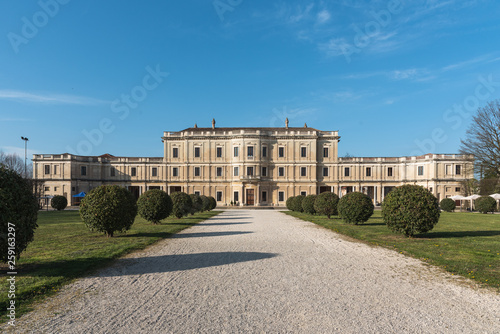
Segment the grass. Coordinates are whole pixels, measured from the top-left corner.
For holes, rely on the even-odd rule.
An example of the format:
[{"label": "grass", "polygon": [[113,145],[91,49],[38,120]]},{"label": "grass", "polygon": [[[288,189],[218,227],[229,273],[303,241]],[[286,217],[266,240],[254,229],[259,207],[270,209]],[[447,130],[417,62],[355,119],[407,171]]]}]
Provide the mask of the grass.
[{"label": "grass", "polygon": [[[89,231],[81,219],[78,211],[52,211],[46,212],[40,211],[38,218],[38,227],[36,231],[34,240],[21,255],[16,264],[17,273],[16,280],[16,317],[31,310],[34,303],[57,291],[62,285],[104,266],[109,264],[114,259],[136,250],[142,249],[161,239],[167,238],[173,234],[220,213],[215,211],[200,213],[180,219],[172,218],[165,219],[159,225],[153,225],[138,216],[130,230],[124,233],[116,233],[114,238],[106,238],[103,234]],[[2,279],[0,285],[3,292],[0,296],[0,310],[6,310],[8,301],[7,291],[8,285],[6,279]],[[3,277],[7,272],[7,265],[1,264],[0,269]],[[7,317],[2,317],[0,323],[6,321]]]},{"label": "grass", "polygon": [[416,258],[433,265],[438,266],[455,275],[460,275],[474,280],[482,285],[493,287],[500,291],[500,215],[469,213],[452,213],[442,212],[439,222],[432,231],[410,238],[391,232],[386,226],[381,215],[381,211],[376,211],[369,221],[361,225],[351,225],[343,223],[337,216],[329,219],[325,216],[319,216],[289,211],[285,213],[298,218],[315,223],[339,233],[373,245],[385,247]]}]

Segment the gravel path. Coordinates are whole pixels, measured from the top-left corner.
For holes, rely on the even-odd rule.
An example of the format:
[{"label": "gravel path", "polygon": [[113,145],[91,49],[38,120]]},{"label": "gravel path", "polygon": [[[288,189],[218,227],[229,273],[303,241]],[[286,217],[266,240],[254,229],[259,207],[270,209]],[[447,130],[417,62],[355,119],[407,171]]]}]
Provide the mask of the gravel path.
[{"label": "gravel path", "polygon": [[494,292],[469,288],[450,275],[392,251],[349,241],[330,231],[275,211],[267,210],[228,210],[219,215],[149,248],[118,260],[115,265],[65,287],[60,293],[18,321],[16,332],[25,333],[310,333],[500,333],[500,296]]}]

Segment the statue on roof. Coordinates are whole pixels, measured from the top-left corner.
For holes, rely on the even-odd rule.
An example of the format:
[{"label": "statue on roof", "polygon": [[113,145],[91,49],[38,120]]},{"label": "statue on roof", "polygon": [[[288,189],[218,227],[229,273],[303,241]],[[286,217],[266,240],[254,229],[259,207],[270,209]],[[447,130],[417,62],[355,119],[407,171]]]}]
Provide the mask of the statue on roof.
[{"label": "statue on roof", "polygon": [[285,123],[285,127],[287,130],[289,126],[289,122],[288,118],[286,118]]},{"label": "statue on roof", "polygon": [[212,120],[212,129],[215,129],[215,125],[216,123],[214,117]]}]

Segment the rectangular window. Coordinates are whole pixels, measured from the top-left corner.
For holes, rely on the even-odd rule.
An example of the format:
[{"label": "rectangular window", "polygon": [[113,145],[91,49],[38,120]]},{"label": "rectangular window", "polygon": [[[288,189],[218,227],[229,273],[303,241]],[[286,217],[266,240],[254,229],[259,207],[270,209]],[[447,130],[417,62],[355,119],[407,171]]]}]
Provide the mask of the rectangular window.
[{"label": "rectangular window", "polygon": [[50,187],[44,187],[45,192],[46,191],[50,191]]},{"label": "rectangular window", "polygon": [[177,167],[173,167],[172,170],[172,175],[173,177],[177,177],[178,175],[178,169]]},{"label": "rectangular window", "polygon": [[267,193],[268,192],[264,191],[263,190],[261,198],[262,202],[267,202]]},{"label": "rectangular window", "polygon": [[254,167],[247,167],[247,176],[253,176],[254,173],[252,172],[254,171],[253,168]]},{"label": "rectangular window", "polygon": [[49,174],[50,174],[50,165],[45,165],[44,167],[44,171],[46,175]]},{"label": "rectangular window", "polygon": [[329,151],[328,147],[324,147],[323,150],[323,157],[327,158],[329,155]]},{"label": "rectangular window", "polygon": [[221,177],[222,175],[222,167],[217,167],[216,169],[216,173],[217,177]]},{"label": "rectangular window", "polygon": [[262,167],[262,171],[261,176],[267,177],[267,167]]},{"label": "rectangular window", "polygon": [[445,174],[447,175],[451,175],[452,168],[451,167],[453,166],[449,165],[446,165],[445,168]]},{"label": "rectangular window", "polygon": [[58,187],[54,187],[54,188],[55,193],[58,189]]},{"label": "rectangular window", "polygon": [[247,156],[249,157],[253,157],[254,155],[254,147],[252,146],[248,146],[247,149]]},{"label": "rectangular window", "polygon": [[461,188],[460,187],[456,187],[455,190],[455,192],[460,192],[461,190]]},{"label": "rectangular window", "polygon": [[222,157],[222,147],[217,147],[216,150],[217,157],[220,158]]},{"label": "rectangular window", "polygon": [[366,175],[367,177],[371,177],[371,167],[366,167]]},{"label": "rectangular window", "polygon": [[422,166],[418,166],[418,176],[420,176],[424,175],[424,167]]},{"label": "rectangular window", "polygon": [[267,157],[267,146],[262,146],[262,157],[265,157],[263,158]]},{"label": "rectangular window", "polygon": [[392,167],[388,167],[387,172],[387,176],[392,177],[393,175],[393,169]]},{"label": "rectangular window", "polygon": [[152,170],[152,175],[153,177],[157,177],[158,175],[158,171],[157,167],[153,167]]},{"label": "rectangular window", "polygon": [[305,158],[307,155],[307,148],[305,147],[301,147],[301,157]]},{"label": "rectangular window", "polygon": [[233,194],[233,201],[235,202],[239,202],[239,192],[235,191]]},{"label": "rectangular window", "polygon": [[279,167],[278,170],[278,176],[279,176],[283,177],[285,173],[284,168],[285,167]]},{"label": "rectangular window", "polygon": [[349,177],[350,175],[350,169],[349,167],[345,167],[344,170],[344,175],[345,177]]},{"label": "rectangular window", "polygon": [[112,177],[116,176],[116,169],[114,167],[110,167],[110,176]]},{"label": "rectangular window", "polygon": [[194,194],[200,196],[201,195],[200,191],[195,191]]},{"label": "rectangular window", "polygon": [[87,174],[87,167],[85,166],[81,166],[81,176],[86,176]]},{"label": "rectangular window", "polygon": [[238,157],[239,155],[239,147],[236,147],[235,145],[234,150],[234,157]]},{"label": "rectangular window", "polygon": [[300,172],[301,176],[307,176],[307,171],[306,167],[301,167]]},{"label": "rectangular window", "polygon": [[54,170],[54,174],[58,174],[58,166],[56,165],[53,166]]},{"label": "rectangular window", "polygon": [[132,167],[131,170],[131,176],[136,176],[137,174],[137,169],[136,167]]},{"label": "rectangular window", "polygon": [[216,194],[216,198],[218,202],[222,201],[222,193],[221,191],[217,191]]},{"label": "rectangular window", "polygon": [[194,150],[194,156],[195,158],[199,158],[200,156],[200,147],[195,147]]},{"label": "rectangular window", "polygon": [[328,174],[329,170],[327,167],[324,167],[323,170],[323,176],[326,177],[327,177],[329,173]]},{"label": "rectangular window", "polygon": [[199,177],[200,175],[200,167],[194,167],[194,175],[195,177]]},{"label": "rectangular window", "polygon": [[233,172],[233,174],[235,177],[239,176],[239,167],[234,167]]},{"label": "rectangular window", "polygon": [[307,192],[303,191],[301,191],[300,194],[302,196],[307,196]]},{"label": "rectangular window", "polygon": [[178,158],[178,148],[174,147],[172,153],[172,157],[174,158]]},{"label": "rectangular window", "polygon": [[282,191],[278,192],[278,200],[279,202],[283,202],[284,200],[284,193],[285,192]]},{"label": "rectangular window", "polygon": [[455,173],[456,175],[460,175],[461,173],[461,165],[456,165],[455,168]]},{"label": "rectangular window", "polygon": [[284,147],[279,147],[278,150],[278,156],[280,157],[284,157]]}]

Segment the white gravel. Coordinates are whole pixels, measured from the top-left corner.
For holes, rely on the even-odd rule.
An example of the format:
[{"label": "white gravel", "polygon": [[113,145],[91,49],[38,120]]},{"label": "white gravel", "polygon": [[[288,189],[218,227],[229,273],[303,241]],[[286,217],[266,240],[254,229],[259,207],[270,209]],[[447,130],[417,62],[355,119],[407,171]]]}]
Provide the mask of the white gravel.
[{"label": "white gravel", "polygon": [[500,295],[491,291],[468,287],[453,276],[393,251],[349,241],[330,231],[272,210],[227,210],[221,214],[156,245],[118,260],[116,264],[90,277],[79,279],[42,304],[33,312],[19,319],[15,331],[21,333],[334,333],[500,333]]}]

